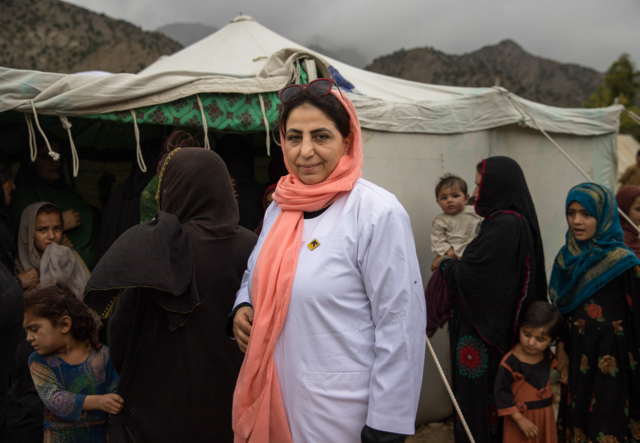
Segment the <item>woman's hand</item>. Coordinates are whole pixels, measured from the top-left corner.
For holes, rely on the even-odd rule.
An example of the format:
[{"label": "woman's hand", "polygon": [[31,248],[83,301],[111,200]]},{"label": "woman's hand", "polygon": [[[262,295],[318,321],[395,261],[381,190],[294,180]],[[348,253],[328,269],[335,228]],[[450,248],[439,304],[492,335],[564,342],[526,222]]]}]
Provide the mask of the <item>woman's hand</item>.
[{"label": "woman's hand", "polygon": [[511,416],[516,422],[519,427],[528,439],[532,439],[537,437],[539,433],[538,427],[532,422],[525,417],[518,411]]},{"label": "woman's hand", "polygon": [[247,348],[252,327],[252,323],[254,318],[254,309],[249,306],[245,306],[237,310],[233,322],[233,332],[236,340],[241,351],[245,354]]},{"label": "woman's hand", "polygon": [[433,261],[431,267],[431,271],[432,273],[436,271],[438,269],[440,260],[443,257],[441,256],[437,256]]},{"label": "woman's hand", "polygon": [[63,234],[61,239],[60,244],[63,246],[65,246],[71,249],[73,249],[73,244],[66,235],[67,234]]},{"label": "woman's hand", "polygon": [[81,218],[79,213],[73,209],[69,209],[69,210],[62,212],[64,231],[68,231],[73,229],[81,225]]},{"label": "woman's hand", "polygon": [[24,291],[25,290],[31,289],[39,284],[39,272],[36,268],[32,268],[28,271],[24,271],[20,268],[18,268],[18,278],[21,280]]},{"label": "woman's hand", "polygon": [[446,252],[448,253],[444,254],[454,259],[456,259],[458,258],[455,253],[453,247],[452,247]]},{"label": "woman's hand", "polygon": [[558,341],[556,352],[556,359],[559,363],[555,369],[560,373],[560,382],[566,385],[568,383],[569,375],[569,367],[570,361],[568,356],[564,348],[564,343]]}]

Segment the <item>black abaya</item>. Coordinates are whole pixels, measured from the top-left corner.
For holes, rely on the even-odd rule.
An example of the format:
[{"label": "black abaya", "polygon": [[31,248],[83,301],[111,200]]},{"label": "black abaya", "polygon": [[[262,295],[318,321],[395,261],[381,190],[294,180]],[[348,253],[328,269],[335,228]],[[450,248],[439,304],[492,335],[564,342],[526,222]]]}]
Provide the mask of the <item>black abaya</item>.
[{"label": "black abaya", "polygon": [[[118,292],[108,289],[129,287],[120,296],[110,322],[110,356],[120,376],[118,391],[125,401],[123,410],[112,418],[111,439],[120,442],[232,442],[231,413],[233,393],[243,357],[236,344],[225,335],[226,315],[232,308],[248,258],[257,240],[254,234],[238,225],[238,210],[226,168],[218,155],[205,149],[185,148],[174,151],[167,161],[160,185],[160,209],[158,226],[163,235],[155,236],[154,229],[140,230],[154,221],[133,228],[118,239],[95,269],[88,284],[85,303],[103,313]],[[118,267],[117,263],[127,257],[131,263],[149,261],[171,271],[150,272],[152,268],[142,264]],[[190,254],[181,241],[184,231],[190,240]],[[178,321],[170,315],[173,310],[182,311],[182,320]],[[151,280],[155,276],[163,276],[161,285]],[[174,266],[179,263],[188,263],[179,269]],[[141,280],[141,272],[149,275]],[[190,272],[191,261],[195,276]],[[139,231],[138,235],[127,235]]]},{"label": "black abaya", "polygon": [[[450,329],[453,389],[476,443],[502,442],[502,419],[498,418],[493,393],[494,382],[501,358],[514,344],[519,314],[532,302],[547,299],[544,259],[536,212],[522,171],[515,161],[506,157],[492,157],[484,161],[484,170],[475,212],[484,218],[478,237],[469,244],[461,260],[442,260],[440,264],[445,280],[454,293],[455,300]],[[469,441],[458,418],[455,430],[456,443]]]},{"label": "black abaya", "polygon": [[0,412],[4,407],[5,397],[10,387],[11,372],[14,365],[16,350],[23,335],[24,301],[22,291],[16,280],[5,267],[4,265],[0,264]]}]

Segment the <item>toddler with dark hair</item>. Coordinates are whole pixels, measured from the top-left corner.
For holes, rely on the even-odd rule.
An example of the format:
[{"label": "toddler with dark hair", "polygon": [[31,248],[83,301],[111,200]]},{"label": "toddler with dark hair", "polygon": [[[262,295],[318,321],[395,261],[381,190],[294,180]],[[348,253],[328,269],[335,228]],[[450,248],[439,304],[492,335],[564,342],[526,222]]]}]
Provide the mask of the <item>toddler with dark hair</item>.
[{"label": "toddler with dark hair", "polygon": [[123,406],[123,399],[115,393],[118,377],[110,361],[108,349],[100,344],[98,337],[98,327],[88,307],[67,287],[61,284],[36,289],[25,295],[25,308],[24,327],[27,333],[27,341],[36,349],[29,358],[29,368],[37,391],[44,406],[44,443],[64,443],[68,442],[88,443],[109,442],[108,414],[118,414]]},{"label": "toddler with dark hair", "polygon": [[[437,216],[432,223],[433,228],[431,236],[432,250],[439,256],[447,255],[453,258],[461,258],[466,247],[477,235],[482,219],[475,212],[473,207],[466,205],[469,199],[466,182],[461,178],[452,174],[446,174],[439,180],[435,191],[438,203],[444,212]],[[443,327],[449,321],[453,300],[453,295],[444,280],[440,271],[436,271],[432,275],[425,290],[425,296],[427,307],[427,336],[432,337],[439,327]]]},{"label": "toddler with dark hair", "polygon": [[554,400],[550,383],[550,370],[556,367],[557,363],[549,347],[560,335],[563,325],[563,317],[555,307],[548,302],[538,301],[531,304],[522,317],[519,329],[519,341],[510,352],[503,357],[497,373],[494,393],[498,415],[505,416],[503,442],[513,443],[526,442],[553,443],[557,442],[556,426],[552,404]]},{"label": "toddler with dark hair", "polygon": [[461,178],[452,174],[447,174],[441,178],[436,187],[437,202],[444,212],[435,218],[432,224],[433,228],[431,236],[432,250],[439,256],[448,255],[454,258],[462,257],[465,248],[477,235],[482,219],[475,212],[474,208],[466,205],[469,199],[466,182]]}]

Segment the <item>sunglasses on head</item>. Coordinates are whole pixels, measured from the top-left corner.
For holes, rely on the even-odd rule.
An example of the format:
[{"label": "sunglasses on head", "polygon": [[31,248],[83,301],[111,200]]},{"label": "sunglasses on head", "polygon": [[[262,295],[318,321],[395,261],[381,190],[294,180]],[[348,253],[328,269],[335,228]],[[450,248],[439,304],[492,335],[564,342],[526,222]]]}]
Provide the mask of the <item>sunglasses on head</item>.
[{"label": "sunglasses on head", "polygon": [[339,87],[333,79],[320,78],[304,85],[290,85],[279,91],[279,95],[280,101],[284,104],[290,104],[303,89],[308,89],[310,93],[316,97],[322,97],[330,94],[333,85],[335,84],[342,97],[342,93]]}]

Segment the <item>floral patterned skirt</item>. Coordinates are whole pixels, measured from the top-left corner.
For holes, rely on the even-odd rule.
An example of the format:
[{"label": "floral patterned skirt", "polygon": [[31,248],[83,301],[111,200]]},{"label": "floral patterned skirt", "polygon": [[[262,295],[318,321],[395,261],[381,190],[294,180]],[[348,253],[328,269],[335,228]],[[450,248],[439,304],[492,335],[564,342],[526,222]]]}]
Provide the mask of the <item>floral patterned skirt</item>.
[{"label": "floral patterned skirt", "polygon": [[638,364],[638,348],[635,336],[634,325],[621,309],[612,309],[605,300],[590,299],[578,308],[568,317],[564,341],[570,360],[570,374],[568,387],[563,385],[557,425],[558,431],[558,443],[607,443],[640,442],[640,411],[637,406],[640,399],[640,368]]},{"label": "floral patterned skirt", "polygon": [[[484,341],[472,325],[454,308],[450,324],[450,342],[453,391],[476,443],[501,443],[503,436],[502,425],[503,419],[498,416],[493,394],[496,375],[502,356]],[[459,417],[456,413],[456,420],[454,431],[456,443],[465,443],[470,442]]]}]

